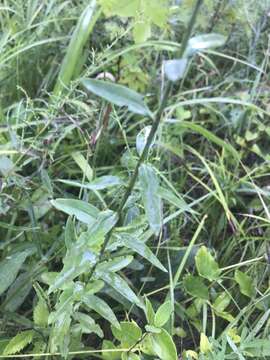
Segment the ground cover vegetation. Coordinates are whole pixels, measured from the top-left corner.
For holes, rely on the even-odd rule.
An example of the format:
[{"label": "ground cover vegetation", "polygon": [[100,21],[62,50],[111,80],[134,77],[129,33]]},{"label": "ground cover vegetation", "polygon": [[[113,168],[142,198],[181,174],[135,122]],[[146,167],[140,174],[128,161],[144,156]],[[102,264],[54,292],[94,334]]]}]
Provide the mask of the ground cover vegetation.
[{"label": "ground cover vegetation", "polygon": [[270,292],[269,283],[270,189],[269,56],[270,0],[45,0],[2,0],[0,6],[0,249],[0,358],[87,359],[121,360],[270,359]]}]

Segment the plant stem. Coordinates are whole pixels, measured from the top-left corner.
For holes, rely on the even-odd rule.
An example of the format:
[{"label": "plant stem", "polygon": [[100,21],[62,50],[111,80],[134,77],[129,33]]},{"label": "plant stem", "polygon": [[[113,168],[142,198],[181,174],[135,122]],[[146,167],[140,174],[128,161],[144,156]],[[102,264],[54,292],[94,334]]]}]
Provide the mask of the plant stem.
[{"label": "plant stem", "polygon": [[[135,185],[138,175],[140,166],[145,160],[148,154],[149,149],[160,124],[162,117],[163,112],[167,104],[168,98],[173,86],[173,83],[169,81],[166,85],[159,107],[155,116],[154,121],[149,134],[146,144],[142,153],[136,165],[133,175],[130,180],[122,200],[119,205],[117,209],[118,221],[116,225],[118,224],[121,217],[122,212],[127,201]],[[185,52],[193,27],[195,23],[198,12],[203,0],[197,0],[197,1],[190,19],[187,30],[184,36],[179,53],[180,59]],[[89,275],[88,282],[92,277],[96,268],[102,259],[105,252],[107,246],[110,240],[113,229],[112,228],[106,236],[99,255],[99,259],[93,267]]]}]

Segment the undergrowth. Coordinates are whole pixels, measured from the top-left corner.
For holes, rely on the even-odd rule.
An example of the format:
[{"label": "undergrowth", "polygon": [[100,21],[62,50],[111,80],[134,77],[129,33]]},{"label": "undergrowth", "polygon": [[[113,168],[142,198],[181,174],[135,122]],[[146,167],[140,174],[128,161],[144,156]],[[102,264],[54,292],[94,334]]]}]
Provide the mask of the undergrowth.
[{"label": "undergrowth", "polygon": [[233,359],[270,359],[269,227],[270,223],[269,197],[270,126],[269,121],[269,43],[270,1],[218,0],[132,0],[64,1],[2,0],[0,7],[0,190],[0,285],[1,307],[0,358],[50,358],[122,360]]}]

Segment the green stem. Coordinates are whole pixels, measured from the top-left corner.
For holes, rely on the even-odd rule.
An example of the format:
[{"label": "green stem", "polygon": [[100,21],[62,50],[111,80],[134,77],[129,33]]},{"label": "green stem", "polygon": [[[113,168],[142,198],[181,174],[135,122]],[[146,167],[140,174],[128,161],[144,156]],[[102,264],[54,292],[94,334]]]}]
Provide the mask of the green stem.
[{"label": "green stem", "polygon": [[[158,109],[145,146],[143,151],[138,161],[132,177],[131,178],[128,185],[122,200],[119,205],[117,211],[118,219],[118,223],[121,218],[121,215],[127,201],[135,185],[136,181],[138,177],[139,169],[141,165],[145,160],[148,154],[149,149],[157,131],[162,118],[163,112],[167,104],[168,99],[173,86],[173,82],[168,82],[166,86]],[[190,36],[200,7],[204,0],[197,0],[196,4],[193,11],[186,33],[184,36],[179,53],[181,58],[185,52],[188,42]],[[99,259],[93,267],[89,275],[89,280],[91,279],[94,273],[97,266],[102,259],[105,252],[107,246],[110,240],[113,229],[106,235],[106,236],[99,255]]]}]

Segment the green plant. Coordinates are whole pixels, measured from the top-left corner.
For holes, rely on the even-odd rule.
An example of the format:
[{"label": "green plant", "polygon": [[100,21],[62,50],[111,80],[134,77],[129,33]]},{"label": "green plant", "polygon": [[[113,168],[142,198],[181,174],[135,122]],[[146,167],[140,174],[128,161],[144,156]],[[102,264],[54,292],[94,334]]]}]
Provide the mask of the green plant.
[{"label": "green plant", "polygon": [[1,320],[0,357],[89,358],[147,360],[206,359],[269,358],[269,209],[267,137],[269,116],[267,85],[268,58],[267,43],[268,5],[266,1],[252,7],[252,2],[199,0],[191,1],[103,1],[27,2],[4,0],[0,10],[1,37],[0,78],[2,85],[0,115],[0,222],[1,250],[0,273]]}]

